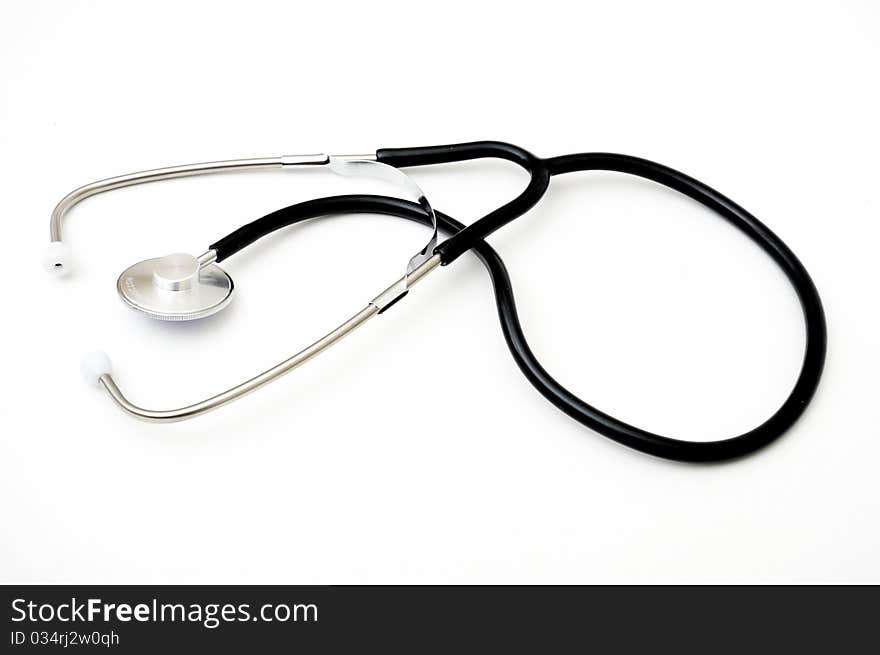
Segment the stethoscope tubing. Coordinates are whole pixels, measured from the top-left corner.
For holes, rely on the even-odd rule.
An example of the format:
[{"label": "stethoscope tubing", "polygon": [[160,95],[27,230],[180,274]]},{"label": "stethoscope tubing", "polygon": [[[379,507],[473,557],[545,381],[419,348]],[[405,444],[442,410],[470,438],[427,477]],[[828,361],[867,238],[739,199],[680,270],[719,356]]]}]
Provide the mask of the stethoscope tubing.
[{"label": "stethoscope tubing", "polygon": [[[515,146],[494,141],[420,148],[380,149],[376,160],[399,167],[437,164],[492,156],[515,162],[530,173],[530,181],[519,196],[468,226],[435,209],[438,229],[451,236],[435,248],[444,266],[471,249],[485,266],[492,280],[501,329],[513,358],[529,382],[556,407],[585,426],[627,447],[662,458],[690,462],[714,462],[741,457],[760,449],[777,439],[798,420],[814,395],[823,371],[827,345],[827,332],[823,307],[817,290],[805,267],[779,237],[744,208],[709,186],[675,169],[641,158],[611,153],[584,153],[541,159]],[[534,206],[548,188],[552,176],[595,169],[636,175],[676,190],[718,213],[764,250],[781,269],[797,293],[803,313],[806,335],[804,356],[798,377],[786,400],[765,422],[741,435],[714,441],[698,442],[659,435],[621,421],[582,400],[552,377],[531,351],[519,320],[512,285],[502,258],[483,238]],[[397,199],[377,196],[342,196],[315,200],[275,212],[243,228],[248,236],[265,234],[292,223],[330,213],[358,211],[387,214],[424,222],[426,218],[417,206]],[[223,253],[227,244],[223,239],[211,247]]]},{"label": "stethoscope tubing", "polygon": [[661,436],[625,423],[585,403],[553,379],[543,368],[531,352],[519,325],[513,305],[512,290],[506,289],[499,297],[499,314],[510,349],[522,371],[537,389],[557,407],[583,424],[622,444],[649,454],[669,459],[693,462],[719,461],[740,457],[766,446],[787,431],[803,413],[815,393],[823,370],[827,346],[827,327],[822,303],[814,283],[805,268],[788,246],[764,224],[736,203],[702,182],[666,166],[640,158],[608,153],[591,153],[562,156],[544,160],[552,176],[576,171],[601,170],[621,172],[645,178],[679,191],[721,215],[765,251],[781,269],[797,293],[804,319],[805,331],[805,348],[800,372],[788,397],[768,419],[755,428],[735,437],[709,442],[695,442]]}]

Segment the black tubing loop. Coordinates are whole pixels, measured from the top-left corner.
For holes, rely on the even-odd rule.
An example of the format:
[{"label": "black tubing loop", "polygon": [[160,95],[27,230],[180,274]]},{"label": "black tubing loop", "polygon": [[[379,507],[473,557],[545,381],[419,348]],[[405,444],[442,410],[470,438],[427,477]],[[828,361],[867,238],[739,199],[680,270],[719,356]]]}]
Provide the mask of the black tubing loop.
[{"label": "black tubing loop", "polygon": [[[665,166],[639,158],[609,153],[583,153],[530,162],[531,155],[522,149],[495,141],[432,148],[390,149],[379,151],[386,163],[403,166],[447,162],[505,153],[523,166],[532,166],[532,191],[527,190],[517,199],[470,226],[474,227],[494,214],[502,226],[536,203],[547,186],[544,177],[576,171],[607,170],[640,176],[675,189],[718,213],[748,236],[773,258],[793,285],[802,307],[806,326],[806,344],[802,367],[792,391],[779,409],[761,425],[739,436],[711,442],[695,442],[661,436],[625,423],[589,405],[557,382],[542,366],[529,347],[518,317],[511,280],[501,257],[479,235],[484,228],[473,230],[462,243],[472,250],[487,268],[493,284],[498,314],[505,340],[518,366],[532,385],[555,406],[582,424],[630,448],[665,459],[692,462],[720,461],[741,457],[762,448],[782,435],[801,415],[814,395],[824,367],[827,340],[825,316],[818,293],[807,271],[789,248],[760,221],[734,202],[701,182]],[[312,200],[274,212],[237,230],[213,245],[219,261],[272,231],[304,220],[337,213],[374,213],[391,215],[429,224],[431,220],[420,205],[400,199],[374,195],[347,195]],[[469,228],[442,212],[435,211],[438,229],[453,236],[443,244],[451,244]],[[447,263],[459,255],[457,244],[444,252],[454,255]]]},{"label": "black tubing loop", "polygon": [[611,153],[585,153],[544,160],[552,175],[585,170],[610,170],[640,176],[675,189],[717,212],[743,232],[773,258],[793,285],[801,304],[805,321],[806,343],[802,367],[792,391],[778,410],[761,425],[739,436],[711,442],[695,442],[664,437],[627,424],[587,404],[566,389],[544,370],[529,348],[519,323],[508,278],[500,279],[502,288],[496,283],[496,296],[502,328],[513,356],[528,379],[550,402],[579,422],[624,445],[649,454],[668,459],[693,462],[720,461],[739,457],[759,449],[778,438],[799,418],[814,395],[823,370],[827,344],[825,316],[819,294],[807,271],[789,248],[771,231],[743,208],[708,186],[678,171],[644,159]]},{"label": "black tubing loop", "polygon": [[[388,214],[417,220],[431,226],[431,219],[421,205],[396,198],[366,194],[350,194],[314,199],[289,206],[266,215],[239,228],[211,245],[209,249],[216,251],[216,261],[220,262],[268,234],[284,227],[307,220],[325,216],[352,213]],[[415,211],[420,218],[411,217]]]},{"label": "black tubing loop", "polygon": [[377,151],[377,161],[399,167],[439,164],[483,158],[498,158],[516,163],[529,173],[530,179],[526,187],[517,197],[469,225],[460,229],[435,249],[435,253],[440,254],[442,264],[447,265],[471,248],[475,247],[477,242],[529,210],[541,199],[549,185],[550,173],[543,161],[520,147],[499,141],[480,141],[474,142],[435,146],[404,148],[385,148]]}]

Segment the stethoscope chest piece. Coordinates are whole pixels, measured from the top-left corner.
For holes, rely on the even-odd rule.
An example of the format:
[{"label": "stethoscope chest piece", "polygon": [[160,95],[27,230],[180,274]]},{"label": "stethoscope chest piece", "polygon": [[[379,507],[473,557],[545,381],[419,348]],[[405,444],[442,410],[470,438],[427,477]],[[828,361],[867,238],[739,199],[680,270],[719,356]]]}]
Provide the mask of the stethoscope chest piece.
[{"label": "stethoscope chest piece", "polygon": [[121,274],[117,282],[117,289],[120,296],[127,305],[155,319],[169,321],[186,321],[207,317],[221,310],[230,302],[234,286],[231,277],[216,264],[204,262],[189,254],[177,253],[162,257],[145,260],[130,267]]}]

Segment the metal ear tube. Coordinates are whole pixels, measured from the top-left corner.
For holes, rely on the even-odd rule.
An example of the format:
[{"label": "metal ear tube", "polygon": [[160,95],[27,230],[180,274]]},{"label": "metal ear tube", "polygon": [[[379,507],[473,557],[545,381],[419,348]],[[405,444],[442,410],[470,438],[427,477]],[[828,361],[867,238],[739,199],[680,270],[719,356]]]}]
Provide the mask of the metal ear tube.
[{"label": "metal ear tube", "polygon": [[[238,385],[204,400],[179,408],[164,410],[145,409],[130,402],[119,388],[113,379],[108,357],[100,353],[88,355],[83,368],[98,375],[97,380],[107,391],[118,406],[126,412],[140,419],[157,422],[173,422],[195,417],[218,408],[250,393],[288,373],[316,356],[348,335],[396,301],[401,295],[396,295],[392,301],[386,290],[354,315],[316,341],[287,359]],[[440,264],[440,257],[435,255],[422,264],[411,274],[390,285],[389,290],[397,290],[404,286],[407,290]]]}]

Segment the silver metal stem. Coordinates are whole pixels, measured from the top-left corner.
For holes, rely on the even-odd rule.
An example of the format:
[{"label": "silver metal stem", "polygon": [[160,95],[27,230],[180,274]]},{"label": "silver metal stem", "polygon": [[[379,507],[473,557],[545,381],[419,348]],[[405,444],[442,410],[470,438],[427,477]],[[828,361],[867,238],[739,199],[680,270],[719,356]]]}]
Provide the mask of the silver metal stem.
[{"label": "silver metal stem", "polygon": [[[50,221],[50,241],[62,241],[62,224],[64,216],[73,206],[86,199],[97,194],[138,184],[211,173],[234,172],[273,168],[286,169],[295,167],[327,165],[330,160],[330,156],[323,154],[312,155],[289,155],[272,157],[239,159],[205,162],[146,170],[96,181],[78,188],[66,195],[53,210]],[[375,155],[356,156],[360,159],[375,160]],[[343,156],[338,159],[350,159],[350,156]]]},{"label": "silver metal stem", "polygon": [[199,269],[205,268],[207,266],[215,262],[217,258],[217,254],[215,250],[212,249],[207,251],[201,255],[197,258]]},{"label": "silver metal stem", "polygon": [[[156,422],[173,422],[192,418],[218,408],[246,395],[291,371],[314,357],[342,339],[388,306],[374,300],[356,314],[327,334],[304,349],[273,367],[244,382],[210,398],[180,408],[165,410],[153,410],[140,407],[130,402],[119,388],[110,374],[102,375],[99,380],[116,404],[127,413],[141,419]],[[434,255],[415,270],[394,284],[389,289],[403,285],[404,292],[440,264],[440,255]]]},{"label": "silver metal stem", "polygon": [[283,157],[270,157],[206,162],[141,171],[97,181],[78,188],[64,197],[53,210],[50,221],[50,237],[52,241],[62,241],[62,221],[66,212],[81,201],[100,193],[143,183],[210,173],[231,172],[270,168],[281,168]]}]

